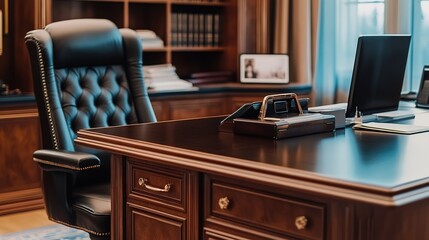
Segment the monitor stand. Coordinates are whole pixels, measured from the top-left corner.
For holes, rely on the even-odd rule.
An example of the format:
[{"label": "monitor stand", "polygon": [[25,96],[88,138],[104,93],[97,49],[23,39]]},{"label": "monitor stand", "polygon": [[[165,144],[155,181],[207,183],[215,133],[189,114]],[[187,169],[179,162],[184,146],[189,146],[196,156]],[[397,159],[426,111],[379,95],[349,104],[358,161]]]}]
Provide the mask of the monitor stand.
[{"label": "monitor stand", "polygon": [[361,117],[361,120],[358,120],[354,117],[346,118],[346,126],[350,126],[357,123],[379,122],[392,122],[401,120],[410,119],[414,118],[416,116],[411,111],[401,110],[397,110],[395,111],[394,111],[379,113],[369,115],[365,115]]}]

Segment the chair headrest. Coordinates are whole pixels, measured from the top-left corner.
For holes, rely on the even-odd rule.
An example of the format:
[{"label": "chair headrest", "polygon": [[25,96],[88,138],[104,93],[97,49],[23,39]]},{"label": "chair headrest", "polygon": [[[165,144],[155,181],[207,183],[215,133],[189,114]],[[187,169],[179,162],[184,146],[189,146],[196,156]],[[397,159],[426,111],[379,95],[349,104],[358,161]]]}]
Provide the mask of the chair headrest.
[{"label": "chair headrest", "polygon": [[54,59],[55,68],[108,65],[117,65],[122,63],[124,58],[124,51],[122,41],[122,37],[116,25],[110,21],[105,19],[74,19],[51,23],[44,28],[51,37],[53,45]]}]

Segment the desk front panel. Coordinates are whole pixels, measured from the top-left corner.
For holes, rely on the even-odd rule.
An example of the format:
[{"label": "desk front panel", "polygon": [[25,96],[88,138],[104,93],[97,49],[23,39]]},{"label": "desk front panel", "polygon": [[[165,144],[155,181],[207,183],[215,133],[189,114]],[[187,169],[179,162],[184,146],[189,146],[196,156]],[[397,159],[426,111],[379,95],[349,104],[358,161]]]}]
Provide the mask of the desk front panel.
[{"label": "desk front panel", "polygon": [[[213,225],[228,226],[234,229],[241,229],[242,234],[250,236],[260,239],[272,239],[277,238],[286,239],[290,238],[311,239],[324,239],[326,213],[324,204],[312,201],[307,198],[302,199],[293,194],[288,195],[280,193],[271,189],[256,187],[254,183],[240,182],[217,177],[211,177],[206,175],[204,188],[205,190],[205,218],[208,226],[205,230],[206,235],[210,235],[210,231],[217,228],[209,228]],[[268,237],[271,233],[272,237]]]},{"label": "desk front panel", "polygon": [[197,240],[199,235],[197,233],[198,223],[197,211],[199,207],[199,198],[198,194],[199,182],[198,174],[191,171],[179,168],[173,168],[160,164],[155,164],[144,161],[144,158],[138,159],[125,157],[126,171],[126,194],[125,198],[126,206],[126,220],[127,224],[122,227],[127,230],[124,239],[169,239],[167,240],[182,239]]}]

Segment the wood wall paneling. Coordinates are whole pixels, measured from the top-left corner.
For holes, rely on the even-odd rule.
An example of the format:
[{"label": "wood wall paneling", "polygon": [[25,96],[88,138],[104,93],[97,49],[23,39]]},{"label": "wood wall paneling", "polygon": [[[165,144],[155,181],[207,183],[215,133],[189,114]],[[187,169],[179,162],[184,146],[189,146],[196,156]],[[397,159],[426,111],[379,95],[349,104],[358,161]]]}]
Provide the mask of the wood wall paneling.
[{"label": "wood wall paneling", "polygon": [[41,177],[40,170],[36,163],[32,160],[32,153],[41,147],[39,122],[37,113],[35,109],[17,110],[0,112],[0,183],[0,215],[24,210],[35,209],[43,207],[43,202],[41,192]]},{"label": "wood wall paneling", "polygon": [[11,62],[13,63],[10,69],[14,72],[10,81],[11,88],[19,88],[23,92],[33,92],[32,78],[29,58],[25,44],[24,39],[27,32],[36,28],[36,16],[35,9],[38,1],[19,0],[9,1],[12,6],[10,10],[10,31],[9,35],[12,39],[12,42],[13,54]]}]

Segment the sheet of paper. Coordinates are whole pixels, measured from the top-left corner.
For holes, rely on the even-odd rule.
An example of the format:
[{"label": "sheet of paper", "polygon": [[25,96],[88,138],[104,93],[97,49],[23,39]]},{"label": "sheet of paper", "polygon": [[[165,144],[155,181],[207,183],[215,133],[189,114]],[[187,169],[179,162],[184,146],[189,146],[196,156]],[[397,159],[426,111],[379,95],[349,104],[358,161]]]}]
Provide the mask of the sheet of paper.
[{"label": "sheet of paper", "polygon": [[368,130],[386,132],[402,134],[411,134],[429,131],[429,126],[419,126],[406,124],[390,123],[385,123],[369,122],[371,123],[366,123],[354,125],[352,129],[361,130]]}]

